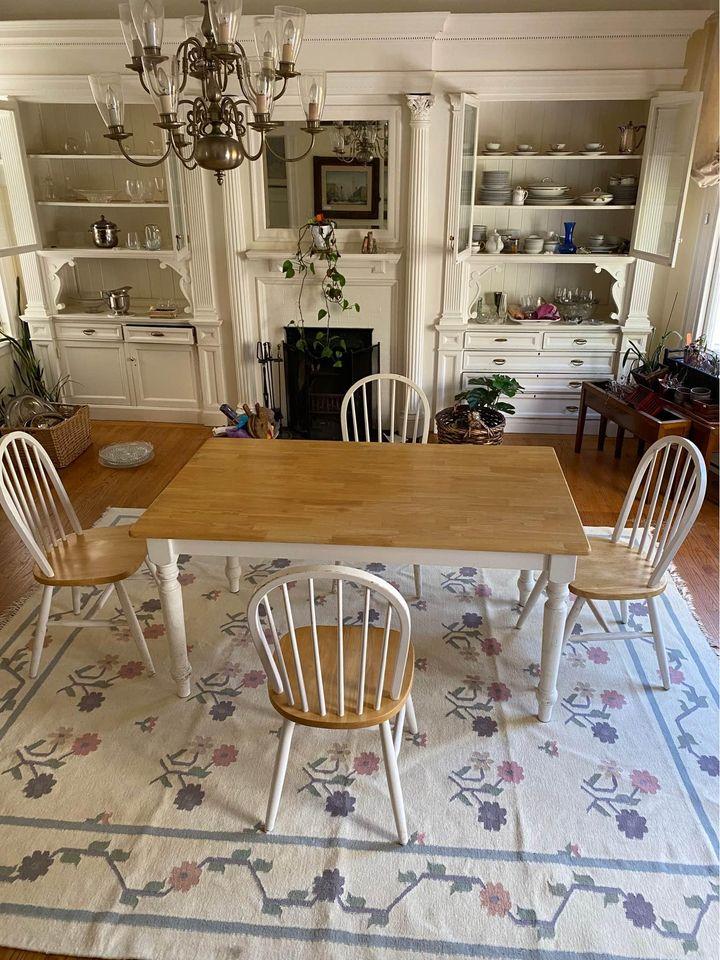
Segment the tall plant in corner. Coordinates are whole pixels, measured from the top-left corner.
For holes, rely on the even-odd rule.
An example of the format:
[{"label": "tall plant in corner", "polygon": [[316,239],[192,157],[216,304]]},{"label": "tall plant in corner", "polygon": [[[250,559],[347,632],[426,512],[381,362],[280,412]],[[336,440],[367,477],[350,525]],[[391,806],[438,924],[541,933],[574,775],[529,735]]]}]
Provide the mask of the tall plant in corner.
[{"label": "tall plant in corner", "polygon": [[[348,301],[344,294],[345,276],[337,269],[341,255],[337,246],[334,221],[327,220],[321,212],[305,223],[299,228],[296,254],[293,258],[283,261],[282,270],[287,280],[300,275],[297,301],[299,320],[297,324],[300,334],[296,347],[315,362],[326,361],[337,367],[341,367],[347,348],[346,341],[342,336],[331,332],[332,309],[339,314],[349,310],[360,311],[359,303]],[[308,275],[318,276],[321,264],[326,269],[321,275],[321,293],[325,306],[317,311],[318,324],[324,324],[324,329],[315,329],[313,333],[306,329],[302,302],[305,285]]]}]

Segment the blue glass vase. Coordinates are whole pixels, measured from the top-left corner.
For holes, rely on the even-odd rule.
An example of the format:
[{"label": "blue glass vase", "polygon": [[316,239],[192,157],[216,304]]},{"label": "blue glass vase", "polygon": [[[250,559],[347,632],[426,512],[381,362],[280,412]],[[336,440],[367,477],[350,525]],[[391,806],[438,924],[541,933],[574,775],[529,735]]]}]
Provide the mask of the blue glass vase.
[{"label": "blue glass vase", "polygon": [[576,224],[576,222],[564,222],[565,238],[557,247],[557,252],[561,254],[576,254],[577,248],[573,241],[573,235]]}]

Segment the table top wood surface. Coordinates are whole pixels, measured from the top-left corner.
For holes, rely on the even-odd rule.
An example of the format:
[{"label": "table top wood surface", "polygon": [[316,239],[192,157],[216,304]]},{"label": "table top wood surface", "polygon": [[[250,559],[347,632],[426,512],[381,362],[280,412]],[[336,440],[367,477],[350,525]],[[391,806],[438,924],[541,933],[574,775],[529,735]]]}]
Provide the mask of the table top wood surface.
[{"label": "table top wood surface", "polygon": [[134,537],[157,539],[330,544],[458,550],[478,552],[517,552],[582,556],[591,550],[554,449],[547,447],[385,444],[320,441],[241,441],[219,438],[208,440],[170,482],[131,529]]}]

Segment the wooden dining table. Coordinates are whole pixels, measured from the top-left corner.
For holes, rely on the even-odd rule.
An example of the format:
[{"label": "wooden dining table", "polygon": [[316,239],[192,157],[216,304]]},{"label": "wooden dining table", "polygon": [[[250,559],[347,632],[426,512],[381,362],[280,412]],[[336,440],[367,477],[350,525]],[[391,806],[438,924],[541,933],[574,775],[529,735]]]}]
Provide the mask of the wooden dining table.
[{"label": "wooden dining table", "polygon": [[351,443],[327,441],[242,441],[218,438],[206,441],[130,529],[131,536],[148,540],[148,557],[156,564],[172,672],[180,698],[189,696],[191,684],[181,586],[177,579],[179,554],[226,557],[231,581],[239,582],[241,557],[363,564],[376,561],[391,565],[468,566],[517,570],[521,603],[526,600],[533,582],[531,571],[545,569],[549,575],[542,630],[541,676],[537,692],[539,720],[548,722],[557,696],[557,677],[562,648],[568,586],[574,577],[577,557],[591,550],[554,449],[546,446],[500,446]]}]

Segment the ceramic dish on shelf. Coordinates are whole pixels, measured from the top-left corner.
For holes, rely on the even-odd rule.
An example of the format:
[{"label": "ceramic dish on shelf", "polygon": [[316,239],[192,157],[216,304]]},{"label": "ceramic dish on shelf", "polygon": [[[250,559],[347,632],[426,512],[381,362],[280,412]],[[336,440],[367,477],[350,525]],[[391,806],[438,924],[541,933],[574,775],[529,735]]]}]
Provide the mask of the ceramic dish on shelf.
[{"label": "ceramic dish on shelf", "polygon": [[501,157],[508,156],[509,151],[499,150],[483,150],[481,155],[485,157],[495,156],[496,157]]},{"label": "ceramic dish on shelf", "polygon": [[546,177],[538,182],[530,183],[527,188],[531,196],[540,197],[558,197],[567,194],[569,189],[568,185],[564,185],[558,184],[549,177]]},{"label": "ceramic dish on shelf", "polygon": [[612,202],[614,198],[612,193],[605,192],[599,186],[590,191],[579,195],[578,200],[581,204],[593,206],[604,206]]},{"label": "ceramic dish on shelf", "polygon": [[74,188],[74,194],[90,203],[110,203],[114,198],[115,194],[115,190],[88,189],[79,188]]},{"label": "ceramic dish on shelf", "polygon": [[579,152],[581,156],[590,157],[600,157],[605,155],[608,152],[604,150],[594,151],[589,151],[583,150]]},{"label": "ceramic dish on shelf", "polygon": [[575,205],[577,201],[575,197],[562,197],[558,198],[528,198],[525,205],[537,206],[562,207]]},{"label": "ceramic dish on shelf", "polygon": [[573,154],[573,150],[547,150],[547,156],[556,157],[567,156]]},{"label": "ceramic dish on shelf", "polygon": [[525,151],[517,150],[513,152],[513,156],[527,157],[531,156],[535,156],[539,154],[539,150],[526,150]]}]

